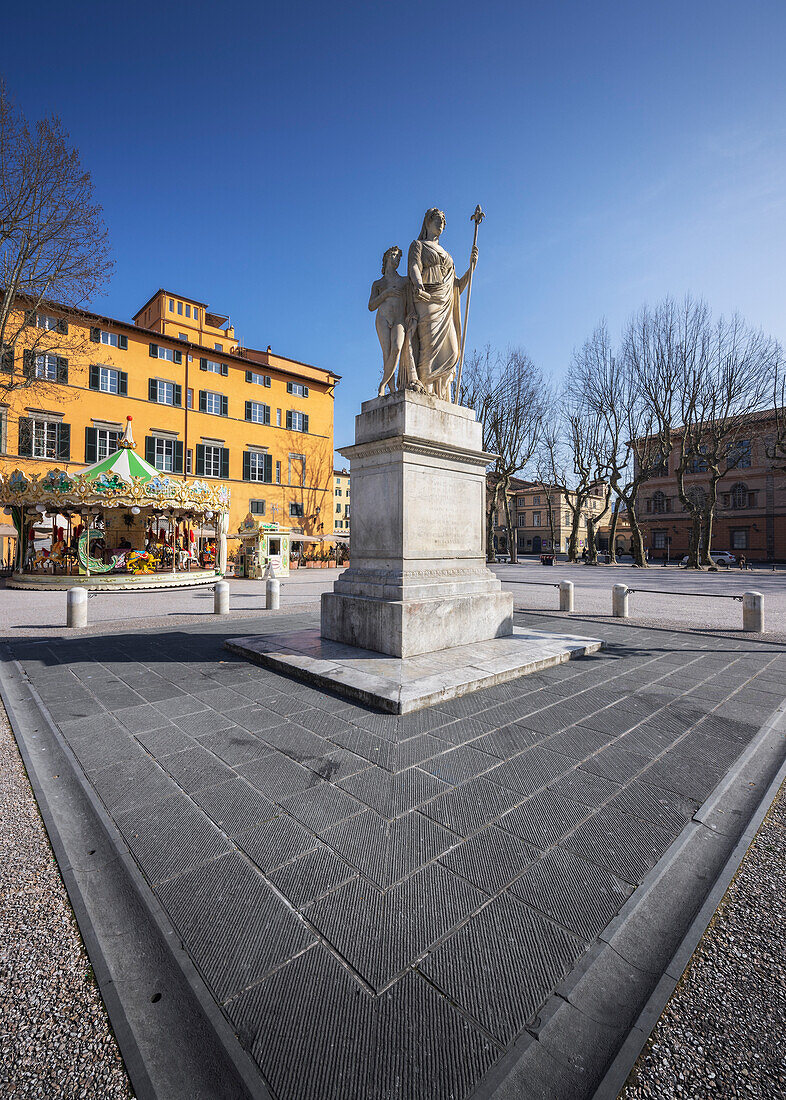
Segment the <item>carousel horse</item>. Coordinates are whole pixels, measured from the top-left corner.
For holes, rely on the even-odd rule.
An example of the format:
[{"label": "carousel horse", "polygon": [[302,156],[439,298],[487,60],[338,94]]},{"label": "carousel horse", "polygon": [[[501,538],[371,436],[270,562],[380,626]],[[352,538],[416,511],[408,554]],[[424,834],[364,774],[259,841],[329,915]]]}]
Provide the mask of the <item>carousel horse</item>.
[{"label": "carousel horse", "polygon": [[125,553],[125,565],[129,572],[136,574],[141,574],[154,573],[160,560],[153,554],[148,551],[134,551],[132,550]]}]

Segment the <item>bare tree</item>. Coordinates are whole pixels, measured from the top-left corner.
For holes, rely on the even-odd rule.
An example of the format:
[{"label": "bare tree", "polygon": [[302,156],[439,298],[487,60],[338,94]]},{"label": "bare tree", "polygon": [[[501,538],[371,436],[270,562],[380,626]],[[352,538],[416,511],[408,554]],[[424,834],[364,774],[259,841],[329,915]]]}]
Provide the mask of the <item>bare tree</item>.
[{"label": "bare tree", "polygon": [[[9,99],[4,87],[0,85],[0,349],[2,356],[0,391],[57,381],[62,362],[87,351],[72,329],[69,333],[68,316],[79,312],[103,288],[112,268],[100,207],[94,201],[91,175],[82,168],[77,150],[69,146],[69,138],[58,117],[47,118],[30,125]],[[46,362],[42,371],[39,356],[51,356],[52,370]],[[22,369],[17,369],[18,351],[23,350]]]},{"label": "bare tree", "polygon": [[462,403],[472,407],[484,424],[484,448],[497,456],[491,468],[487,498],[487,555],[493,562],[493,516],[501,507],[504,512],[512,562],[516,561],[517,547],[510,505],[511,480],[527,466],[537,451],[547,403],[547,392],[541,373],[523,350],[511,347],[502,355],[496,355],[488,348],[481,354],[473,353],[467,364],[468,380],[462,387]]}]

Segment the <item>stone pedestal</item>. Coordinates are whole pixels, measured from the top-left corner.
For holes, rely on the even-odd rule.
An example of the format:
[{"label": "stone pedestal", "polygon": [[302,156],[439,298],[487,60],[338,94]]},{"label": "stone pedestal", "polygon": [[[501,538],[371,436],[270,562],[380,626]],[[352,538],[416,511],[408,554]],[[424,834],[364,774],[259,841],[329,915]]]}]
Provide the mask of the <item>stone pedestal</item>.
[{"label": "stone pedestal", "polygon": [[492,456],[482,450],[482,427],[472,410],[424,395],[406,391],[365,402],[356,420],[356,444],[339,452],[351,462],[352,513],[351,566],[335,583],[333,592],[322,595],[321,636],[326,639],[403,658],[513,635],[513,600],[485,564],[485,470]]}]

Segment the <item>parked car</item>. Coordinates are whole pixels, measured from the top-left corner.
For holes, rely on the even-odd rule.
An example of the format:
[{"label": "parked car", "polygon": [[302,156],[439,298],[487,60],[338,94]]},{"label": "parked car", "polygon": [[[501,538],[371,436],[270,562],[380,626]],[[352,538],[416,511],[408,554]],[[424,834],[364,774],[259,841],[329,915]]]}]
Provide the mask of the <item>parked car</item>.
[{"label": "parked car", "polygon": [[[716,565],[732,566],[737,564],[737,560],[736,556],[728,552],[712,552],[710,556],[712,561]],[[681,565],[686,566],[689,559],[687,555],[681,559]]]}]

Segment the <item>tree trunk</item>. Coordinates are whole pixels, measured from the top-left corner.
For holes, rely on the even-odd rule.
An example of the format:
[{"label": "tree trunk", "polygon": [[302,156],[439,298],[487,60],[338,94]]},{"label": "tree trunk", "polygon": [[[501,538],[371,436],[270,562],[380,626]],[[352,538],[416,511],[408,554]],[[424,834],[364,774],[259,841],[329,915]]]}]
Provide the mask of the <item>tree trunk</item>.
[{"label": "tree trunk", "polygon": [[617,495],[613,508],[610,527],[609,542],[609,564],[617,564],[616,559],[616,531],[618,522],[620,499]]},{"label": "tree trunk", "polygon": [[595,517],[588,517],[587,522],[587,560],[586,564],[591,565],[597,565],[597,550],[595,528],[596,524]]},{"label": "tree trunk", "polygon": [[490,494],[487,493],[486,522],[486,530],[487,534],[486,551],[487,563],[494,563],[496,559],[494,544],[494,535],[495,517],[497,512],[498,498],[498,485],[495,484]]},{"label": "tree trunk", "polygon": [[515,530],[512,523],[510,504],[510,498],[507,485],[505,485],[503,491],[503,495],[507,533],[509,546],[510,563],[516,563],[517,559],[517,548],[515,538]]},{"label": "tree trunk", "polygon": [[568,560],[574,564],[577,560],[577,556],[578,535],[580,519],[580,507],[572,512],[572,517],[571,532],[569,537]]},{"label": "tree trunk", "polygon": [[632,551],[635,565],[642,568],[647,566],[646,556],[644,551],[643,538],[637,515],[635,501],[635,497],[631,497],[626,503],[628,508],[629,521],[631,526],[631,533]]}]

